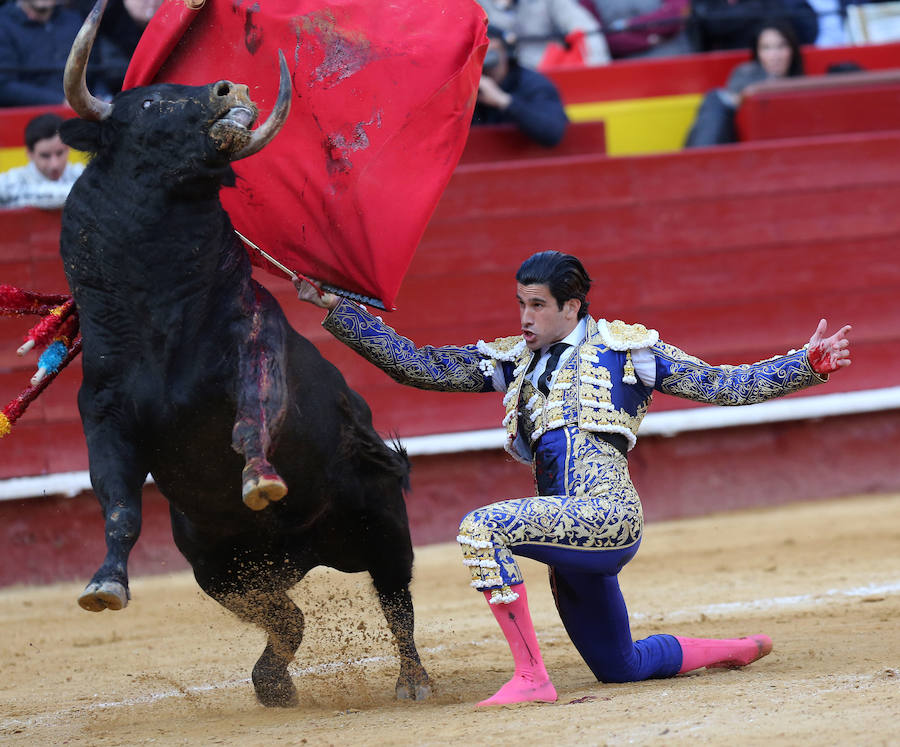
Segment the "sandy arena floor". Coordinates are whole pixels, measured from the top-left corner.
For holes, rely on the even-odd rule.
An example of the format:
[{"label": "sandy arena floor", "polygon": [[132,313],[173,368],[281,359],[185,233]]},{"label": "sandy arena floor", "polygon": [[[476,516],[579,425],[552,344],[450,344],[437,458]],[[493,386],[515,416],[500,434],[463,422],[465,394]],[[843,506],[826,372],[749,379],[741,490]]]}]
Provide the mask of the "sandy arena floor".
[{"label": "sandy arena floor", "polygon": [[512,671],[508,651],[480,595],[470,590],[454,544],[419,548],[414,591],[419,649],[435,684],[435,695],[425,703],[398,703],[392,699],[397,660],[367,577],[319,569],[295,589],[294,597],[307,614],[307,634],[293,668],[302,703],[296,709],[265,709],[257,704],[247,677],[263,645],[263,634],[237,621],[200,592],[188,574],[132,579],[133,602],[122,612],[84,613],[75,602],[81,583],[0,591],[0,742],[11,744],[131,745],[142,744],[314,745],[563,744],[633,744],[900,745],[900,499],[899,495],[848,499],[648,525],[642,551],[621,576],[636,638],[660,631],[708,638],[767,632],[776,640],[773,654],[743,670],[710,670],[673,679],[621,685],[598,685],[569,642],[556,615],[543,567],[524,560],[532,608],[546,662],[561,697],[556,704],[477,710],[472,705],[498,688]]}]

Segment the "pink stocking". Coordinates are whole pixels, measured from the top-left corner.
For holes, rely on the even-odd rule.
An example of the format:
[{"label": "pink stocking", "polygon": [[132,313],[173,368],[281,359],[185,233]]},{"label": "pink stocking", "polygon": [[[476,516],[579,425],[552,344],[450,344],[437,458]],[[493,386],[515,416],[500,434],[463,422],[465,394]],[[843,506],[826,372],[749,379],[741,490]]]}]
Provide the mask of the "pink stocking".
[{"label": "pink stocking", "polygon": [[[507,641],[514,659],[515,670],[512,678],[492,697],[479,703],[478,706],[489,706],[532,701],[553,702],[557,700],[557,694],[543,663],[527,603],[527,598],[524,583],[511,587],[519,595],[517,600],[510,603],[491,604],[491,609]],[[485,591],[484,595],[490,604],[491,591]]]},{"label": "pink stocking", "polygon": [[737,639],[693,639],[676,636],[684,654],[679,674],[703,667],[737,667],[744,666],[770,653],[773,647],[772,640],[764,634]]}]

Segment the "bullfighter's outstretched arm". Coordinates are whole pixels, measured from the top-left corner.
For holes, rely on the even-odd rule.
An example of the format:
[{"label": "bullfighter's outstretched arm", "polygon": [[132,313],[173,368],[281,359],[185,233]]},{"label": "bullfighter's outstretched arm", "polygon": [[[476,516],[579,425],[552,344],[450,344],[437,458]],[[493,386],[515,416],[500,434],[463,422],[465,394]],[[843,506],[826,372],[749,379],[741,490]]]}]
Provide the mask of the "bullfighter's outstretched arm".
[{"label": "bullfighter's outstretched arm", "polygon": [[851,328],[847,325],[828,338],[824,337],[826,322],[822,319],[808,344],[800,350],[753,364],[734,366],[712,366],[668,344],[659,341],[651,348],[656,360],[656,389],[665,393],[705,403],[720,405],[740,405],[757,403],[781,396],[827,381],[829,373],[850,365],[848,334]]},{"label": "bullfighter's outstretched arm", "polygon": [[455,346],[417,346],[355,303],[341,298],[330,310],[322,325],[339,340],[356,351],[399,383],[423,389],[452,392],[482,392],[495,391],[493,380],[494,363],[479,351],[477,345]]}]

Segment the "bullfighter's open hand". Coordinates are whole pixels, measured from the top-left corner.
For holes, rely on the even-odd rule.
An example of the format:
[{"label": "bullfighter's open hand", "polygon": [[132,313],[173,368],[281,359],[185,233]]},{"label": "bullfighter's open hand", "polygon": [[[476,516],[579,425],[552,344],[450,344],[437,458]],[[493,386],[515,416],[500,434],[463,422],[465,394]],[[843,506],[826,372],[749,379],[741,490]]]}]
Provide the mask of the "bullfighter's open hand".
[{"label": "bullfighter's open hand", "polygon": [[827,326],[826,319],[822,318],[819,323],[808,344],[807,350],[810,364],[814,371],[823,375],[832,373],[851,364],[848,335],[851,329],[850,325],[843,326],[840,330],[829,337],[824,337]]}]

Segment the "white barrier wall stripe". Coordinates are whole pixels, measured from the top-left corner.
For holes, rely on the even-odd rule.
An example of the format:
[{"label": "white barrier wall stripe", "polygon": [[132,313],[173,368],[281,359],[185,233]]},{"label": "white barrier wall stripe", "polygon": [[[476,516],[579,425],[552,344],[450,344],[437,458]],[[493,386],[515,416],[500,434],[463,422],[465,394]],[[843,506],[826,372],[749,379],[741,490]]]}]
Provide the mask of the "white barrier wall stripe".
[{"label": "white barrier wall stripe", "polygon": [[[791,398],[738,407],[706,406],[647,414],[639,431],[640,436],[673,436],[683,432],[755,425],[796,420],[814,419],[833,416],[860,414],[900,408],[900,386],[888,388]],[[423,436],[401,439],[410,456],[427,455],[502,448],[506,430],[498,428],[484,430]]]},{"label": "white barrier wall stripe", "polygon": [[[885,410],[900,409],[900,386],[887,388],[790,398],[739,407],[706,406],[647,414],[642,423],[639,436],[672,436],[684,432],[851,415]],[[502,449],[506,435],[504,428],[412,437],[400,439],[410,456],[419,456]],[[88,471],[80,471],[0,480],[0,501],[53,495],[73,496],[91,487]]]}]

